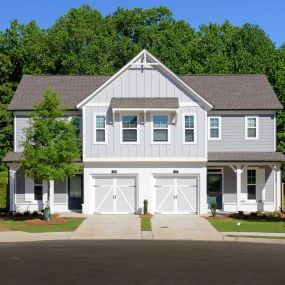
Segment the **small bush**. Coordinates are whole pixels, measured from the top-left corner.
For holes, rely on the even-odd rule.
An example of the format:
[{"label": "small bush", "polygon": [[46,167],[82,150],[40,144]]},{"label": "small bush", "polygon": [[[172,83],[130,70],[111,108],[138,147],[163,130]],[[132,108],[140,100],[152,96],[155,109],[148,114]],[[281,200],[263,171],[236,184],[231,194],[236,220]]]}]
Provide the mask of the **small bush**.
[{"label": "small bush", "polygon": [[25,216],[30,216],[31,214],[32,213],[28,210],[25,210],[23,214]]},{"label": "small bush", "polygon": [[257,212],[251,212],[250,215],[252,217],[256,217],[257,216]]},{"label": "small bush", "polygon": [[213,217],[216,217],[217,204],[216,201],[211,201],[210,206],[211,212]]},{"label": "small bush", "polygon": [[148,201],[146,198],[143,202],[144,206],[143,207],[143,214],[146,215],[147,215],[148,211]]},{"label": "small bush", "polygon": [[242,216],[244,215],[244,211],[238,211],[238,214]]}]

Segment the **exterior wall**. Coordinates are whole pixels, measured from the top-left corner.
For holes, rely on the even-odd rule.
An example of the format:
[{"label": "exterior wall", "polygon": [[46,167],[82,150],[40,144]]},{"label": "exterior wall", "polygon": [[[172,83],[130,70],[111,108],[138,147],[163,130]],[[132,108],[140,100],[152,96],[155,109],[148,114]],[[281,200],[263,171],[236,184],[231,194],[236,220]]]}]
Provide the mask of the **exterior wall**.
[{"label": "exterior wall", "polygon": [[[275,113],[250,112],[236,112],[226,111],[222,112],[216,111],[209,111],[208,116],[221,116],[221,140],[208,140],[208,151],[213,152],[238,151],[275,151]],[[258,116],[259,118],[259,138],[257,139],[245,140],[245,116],[249,115]]]},{"label": "exterior wall", "polygon": [[[199,184],[198,197],[198,213],[204,214],[208,212],[207,205],[206,174],[206,166],[200,163],[193,164],[187,163],[144,163],[109,163],[104,165],[86,164],[84,168],[84,195],[83,214],[93,214],[94,212],[95,199],[94,190],[94,183],[93,176],[100,175],[105,175],[110,177],[123,175],[134,176],[136,177],[137,204],[136,209],[138,213],[143,209],[143,200],[146,199],[149,201],[149,211],[153,214],[155,207],[155,175],[160,175],[160,174],[172,176],[182,176],[187,174],[198,175]],[[173,174],[174,169],[179,171],[179,174]],[[117,174],[112,174],[112,170],[117,170]]]},{"label": "exterior wall", "polygon": [[[47,184],[45,181],[43,184],[43,202],[39,201],[35,201],[33,198],[33,189],[34,185],[33,180],[26,176],[23,169],[21,168],[17,170],[16,174],[15,201],[15,208],[17,212],[22,212],[27,210],[31,211],[40,211],[45,208],[47,199]],[[55,212],[63,212],[68,210],[67,193],[67,179],[59,182],[55,182],[54,189],[54,200],[55,198],[54,208]]]},{"label": "exterior wall", "polygon": [[[155,68],[143,69],[131,69],[126,71],[89,102],[84,106],[85,137],[84,149],[83,153],[85,158],[109,158],[132,157],[142,158],[143,157],[163,157],[204,158],[208,155],[205,147],[206,133],[205,127],[206,123],[206,111],[200,106],[196,102],[192,95],[183,90],[166,75]],[[139,133],[139,144],[120,144],[120,134],[120,114],[116,113],[114,126],[113,121],[112,111],[109,105],[112,97],[178,97],[180,106],[178,112],[178,125],[175,124],[175,114],[168,113],[170,116],[170,144],[151,144],[151,113],[147,112],[146,123],[144,126],[144,113],[137,113],[139,121],[138,125]],[[183,130],[182,117],[182,113],[195,113],[197,122],[197,144],[183,144],[182,137]],[[96,144],[94,136],[95,128],[95,114],[102,114],[106,115],[107,120],[107,144]]]},{"label": "exterior wall", "polygon": [[[257,201],[246,201],[247,185],[246,183],[247,179],[247,167],[245,167],[242,176],[242,184],[241,195],[242,193],[241,202],[241,210],[248,212],[253,211],[272,211],[276,210],[276,204],[274,196],[274,173],[272,169],[268,166],[254,166],[257,170],[257,184],[261,184],[258,182],[264,181],[263,185],[257,186]],[[223,207],[225,211],[236,211],[236,195],[237,191],[236,186],[236,175],[230,167],[226,166],[224,168],[224,177],[223,200]],[[264,176],[265,177],[259,177]]]},{"label": "exterior wall", "polygon": [[[29,118],[28,114],[16,114],[15,112],[14,117],[14,151],[19,152],[23,150],[23,149],[21,146],[21,141],[22,143],[25,139],[25,129],[29,127]],[[74,116],[78,116],[80,121],[79,122],[80,134],[81,136],[82,122],[80,112],[75,112],[71,113],[67,113],[68,118],[69,117]]]}]

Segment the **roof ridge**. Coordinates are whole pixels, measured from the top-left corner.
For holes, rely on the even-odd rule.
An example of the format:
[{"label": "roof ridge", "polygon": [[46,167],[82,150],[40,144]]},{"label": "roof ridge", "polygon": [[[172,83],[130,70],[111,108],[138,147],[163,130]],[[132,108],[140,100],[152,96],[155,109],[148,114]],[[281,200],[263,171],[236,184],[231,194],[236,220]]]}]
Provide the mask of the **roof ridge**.
[{"label": "roof ridge", "polygon": [[215,77],[226,76],[266,76],[266,74],[262,73],[258,74],[258,73],[254,74],[191,74],[181,75],[177,75],[180,77],[185,76],[183,77],[198,76],[206,76],[211,77],[211,76]]}]

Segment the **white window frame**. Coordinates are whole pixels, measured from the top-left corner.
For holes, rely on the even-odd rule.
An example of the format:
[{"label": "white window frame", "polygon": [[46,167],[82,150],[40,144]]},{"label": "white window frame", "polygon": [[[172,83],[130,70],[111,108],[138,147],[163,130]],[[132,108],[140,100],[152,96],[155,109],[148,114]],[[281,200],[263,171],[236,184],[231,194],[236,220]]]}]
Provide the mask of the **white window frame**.
[{"label": "white window frame", "polygon": [[[108,140],[107,135],[107,127],[106,114],[100,113],[95,113],[94,116],[93,120],[94,124],[94,130],[95,128],[94,135],[94,144],[107,144]],[[96,133],[97,129],[100,130],[105,130],[105,141],[103,142],[97,142],[97,137]],[[105,128],[97,128],[97,117],[99,117],[102,116],[105,118]]]},{"label": "white window frame", "polygon": [[[123,113],[121,114],[120,115],[120,144],[127,144],[125,145],[132,144],[140,144],[140,114],[138,113]],[[130,129],[136,129],[137,131],[137,140],[136,142],[126,141],[128,142],[123,141],[123,130],[126,128],[123,128],[123,116],[137,116],[137,128],[127,128]]]},{"label": "white window frame", "polygon": [[[259,116],[254,115],[252,116],[245,116],[245,140],[258,140],[259,138]],[[248,119],[249,119],[252,118],[256,119],[256,137],[248,137]]]},{"label": "white window frame", "polygon": [[[161,113],[153,113],[155,114],[151,114],[151,144],[169,144],[171,143],[170,130],[170,116],[169,114]],[[154,141],[154,135],[153,137],[154,131],[154,129],[155,129],[153,123],[153,117],[155,116],[167,116],[168,120],[167,133],[168,131],[167,138],[168,136],[168,141]],[[161,128],[164,129],[166,128]]]},{"label": "white window frame", "polygon": [[[221,136],[222,127],[222,123],[221,116],[209,116],[208,119],[208,139],[211,140],[221,140],[222,134]],[[219,125],[219,127],[217,128],[211,128],[211,119],[218,119]],[[218,129],[219,133],[219,136],[216,138],[211,137],[211,129]]]},{"label": "white window frame", "polygon": [[[257,179],[258,173],[257,168],[249,167],[251,168],[246,168],[246,200],[245,198],[247,204],[248,203],[256,203],[257,201]],[[256,175],[256,179],[255,184],[248,184],[248,170],[255,170]],[[248,185],[255,185],[255,199],[248,199]]]},{"label": "white window frame", "polygon": [[[182,113],[182,132],[183,144],[197,144],[197,117],[196,113]],[[185,131],[186,131],[185,122],[185,116],[193,116],[194,118],[194,141],[192,142],[186,142]],[[189,129],[193,129],[191,128],[186,128]]]}]

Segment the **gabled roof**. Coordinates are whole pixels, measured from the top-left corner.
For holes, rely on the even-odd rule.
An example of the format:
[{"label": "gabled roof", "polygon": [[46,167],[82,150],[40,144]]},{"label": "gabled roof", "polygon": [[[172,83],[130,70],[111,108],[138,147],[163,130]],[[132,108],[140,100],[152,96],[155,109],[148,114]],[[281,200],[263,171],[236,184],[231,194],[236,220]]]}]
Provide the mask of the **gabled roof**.
[{"label": "gabled roof", "polygon": [[113,108],[176,108],[176,110],[179,106],[178,98],[176,97],[160,97],[144,98],[131,97],[127,98],[112,98],[110,104],[112,109]]},{"label": "gabled roof", "polygon": [[[150,54],[146,51],[142,51],[133,61],[144,53],[155,63],[157,63],[175,77],[179,84],[184,84],[189,90],[193,94],[201,101],[217,110],[280,110],[284,108],[279,101],[274,91],[265,75],[200,75],[178,76],[174,74]],[[58,92],[61,97],[62,106],[67,105],[69,109],[75,110],[97,93],[116,76],[129,67],[127,65],[113,76],[99,76],[95,75],[85,76],[62,75],[54,76],[55,75],[40,76],[24,75],[21,80],[8,108],[10,110],[32,110],[35,103],[41,101],[44,90],[50,88]]]}]

